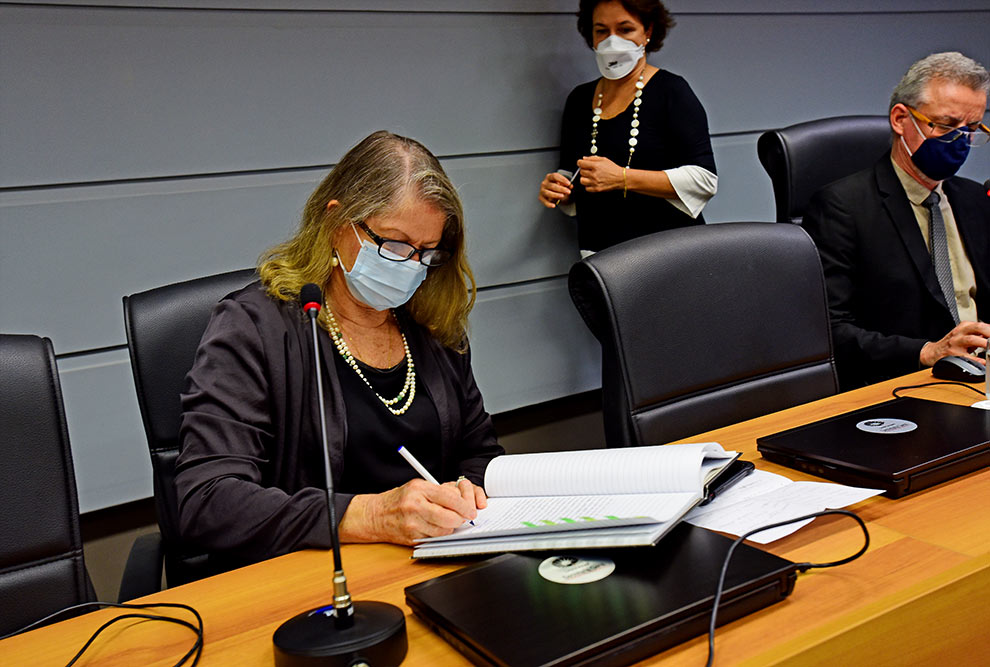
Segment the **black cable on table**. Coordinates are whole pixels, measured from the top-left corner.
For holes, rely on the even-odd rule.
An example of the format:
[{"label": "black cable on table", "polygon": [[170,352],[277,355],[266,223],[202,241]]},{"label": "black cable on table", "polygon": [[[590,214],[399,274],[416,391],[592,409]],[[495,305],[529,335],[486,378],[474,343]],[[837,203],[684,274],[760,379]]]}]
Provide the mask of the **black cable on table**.
[{"label": "black cable on table", "polygon": [[952,381],[934,381],[916,385],[899,386],[893,389],[891,394],[896,398],[901,398],[901,396],[897,393],[904,390],[929,387],[939,385],[955,385],[963,387],[975,392],[982,397],[985,397],[984,391],[964,382]]},{"label": "black cable on table", "polygon": [[203,620],[198,611],[191,606],[179,603],[151,603],[145,604],[94,602],[88,602],[71,606],[58,611],[0,638],[2,640],[48,623],[64,615],[87,609],[94,610],[107,607],[114,608],[144,610],[159,608],[173,608],[185,610],[193,614],[197,620],[195,625],[187,620],[162,614],[134,613],[123,614],[107,621],[94,632],[80,650],[71,659],[65,667],[73,666],[104,630],[119,621],[129,619],[141,619],[174,623],[191,629],[197,636],[193,645],[172,667],[182,667],[192,658],[189,667],[197,665],[202,653],[204,639]]},{"label": "black cable on table", "polygon": [[864,533],[864,544],[859,551],[848,557],[835,561],[824,563],[797,563],[796,567],[801,573],[813,568],[826,568],[845,564],[859,557],[867,551],[869,544],[869,534],[865,522],[856,514],[847,510],[835,509],[829,509],[822,511],[762,526],[749,531],[739,536],[731,545],[725,557],[719,578],[713,603],[708,632],[708,658],[705,667],[711,667],[714,660],[714,637],[718,607],[721,599],[729,563],[736,547],[750,536],[763,531],[827,515],[838,515],[849,516],[858,522]]}]

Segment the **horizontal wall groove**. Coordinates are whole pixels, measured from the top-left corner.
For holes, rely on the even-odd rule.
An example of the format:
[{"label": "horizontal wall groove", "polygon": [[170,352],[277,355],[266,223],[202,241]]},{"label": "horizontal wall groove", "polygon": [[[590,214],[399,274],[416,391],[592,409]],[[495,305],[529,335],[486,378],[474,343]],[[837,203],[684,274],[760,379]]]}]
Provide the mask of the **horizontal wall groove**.
[{"label": "horizontal wall groove", "polygon": [[[188,173],[190,174],[169,174],[121,179],[100,179],[66,182],[54,182],[45,184],[0,186],[0,194],[9,193],[19,193],[89,187],[178,182],[195,180],[253,176],[278,175],[301,173],[312,171],[329,171],[336,163],[320,164],[240,170]],[[453,160],[537,154],[558,150],[557,146],[526,149],[517,149],[501,151],[472,152],[437,155],[439,160]]]},{"label": "horizontal wall groove", "polygon": [[201,172],[186,174],[173,174],[117,179],[102,179],[82,181],[62,182],[54,182],[46,184],[0,186],[0,194],[7,193],[20,193],[90,187],[176,182],[209,179],[248,176],[257,176],[299,173],[321,169],[330,170],[336,163],[331,164],[290,167],[279,167],[259,169],[206,172]]},{"label": "horizontal wall groove", "polygon": [[[310,171],[328,171],[334,167],[336,163],[299,165],[299,166],[191,173],[187,174],[167,174],[119,179],[99,179],[80,181],[43,183],[45,184],[0,186],[0,195],[7,193],[22,193],[79,188],[176,182],[212,179],[304,173]],[[471,152],[443,154],[437,156],[441,161],[448,160],[495,158],[538,154],[559,151],[558,145],[525,149],[510,149],[502,151]],[[766,129],[755,129],[710,134],[713,139],[742,137],[762,134]]]},{"label": "horizontal wall groove", "polygon": [[477,288],[477,293],[482,294],[508,288],[522,287],[551,282],[562,278],[566,278],[566,274],[557,274],[517,281],[513,281],[483,286]]},{"label": "horizontal wall groove", "polygon": [[94,355],[123,350],[128,350],[127,344],[120,344],[114,345],[87,349],[75,350],[63,353],[58,353],[55,355],[57,361]]},{"label": "horizontal wall groove", "polygon": [[[481,286],[477,288],[478,294],[486,294],[509,288],[522,287],[547,283],[566,278],[566,274],[555,274],[531,279]],[[127,344],[119,344],[100,347],[74,350],[60,353],[56,353],[56,360],[59,361],[119,351],[128,350]]]}]

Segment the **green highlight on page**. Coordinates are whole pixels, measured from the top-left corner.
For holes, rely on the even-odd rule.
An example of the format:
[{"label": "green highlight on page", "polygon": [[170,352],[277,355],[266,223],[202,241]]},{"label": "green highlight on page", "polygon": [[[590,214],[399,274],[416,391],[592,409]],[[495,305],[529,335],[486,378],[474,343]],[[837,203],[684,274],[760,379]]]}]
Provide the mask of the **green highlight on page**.
[{"label": "green highlight on page", "polygon": [[545,519],[534,521],[522,521],[520,524],[528,528],[535,528],[543,526],[549,526],[558,525],[558,523],[569,524],[575,524],[583,521],[584,522],[598,521],[603,519],[612,520],[622,520],[622,518],[612,515],[607,515],[604,517],[594,517],[586,516],[577,518],[561,517],[556,520],[551,520]]}]

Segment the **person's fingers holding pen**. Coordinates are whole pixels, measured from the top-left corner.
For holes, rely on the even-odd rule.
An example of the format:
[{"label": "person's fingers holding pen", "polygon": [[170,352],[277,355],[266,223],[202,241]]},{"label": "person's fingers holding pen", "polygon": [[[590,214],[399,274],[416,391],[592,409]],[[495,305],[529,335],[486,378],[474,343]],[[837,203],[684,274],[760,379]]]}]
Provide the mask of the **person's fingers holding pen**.
[{"label": "person's fingers holding pen", "polygon": [[429,515],[429,520],[439,527],[454,529],[466,522],[477,518],[477,507],[475,497],[473,493],[469,495],[463,493],[462,487],[471,484],[467,479],[462,482],[450,483],[439,485],[428,485],[425,495],[433,506]]},{"label": "person's fingers holding pen", "polygon": [[541,184],[539,192],[539,200],[545,206],[549,208],[554,208],[561,202],[569,198],[572,190],[572,185],[564,175],[556,172],[551,172],[546,175]]},{"label": "person's fingers holding pen", "polygon": [[[462,479],[467,479],[462,476],[455,482],[448,482],[447,484],[441,485],[427,468],[417,459],[413,453],[403,446],[399,446],[397,451],[423,479],[438,488],[449,487],[455,493],[460,495],[461,492],[458,485]],[[468,504],[464,506],[472,513],[470,516],[464,512],[464,510],[455,506],[448,506],[452,509],[459,512],[468,521],[472,521],[476,513],[476,503],[474,497],[466,495],[462,496]]]},{"label": "person's fingers holding pen", "polygon": [[477,509],[484,509],[487,505],[487,496],[482,487],[474,485],[470,480],[465,477],[461,476],[456,483],[459,490],[464,499],[474,504]]},{"label": "person's fingers holding pen", "polygon": [[405,484],[382,493],[355,495],[340,522],[341,537],[347,541],[360,542],[389,542],[400,544],[412,545],[416,539],[450,534],[467,520],[477,515],[474,505],[463,498],[455,484],[438,485],[421,479],[413,479]]}]

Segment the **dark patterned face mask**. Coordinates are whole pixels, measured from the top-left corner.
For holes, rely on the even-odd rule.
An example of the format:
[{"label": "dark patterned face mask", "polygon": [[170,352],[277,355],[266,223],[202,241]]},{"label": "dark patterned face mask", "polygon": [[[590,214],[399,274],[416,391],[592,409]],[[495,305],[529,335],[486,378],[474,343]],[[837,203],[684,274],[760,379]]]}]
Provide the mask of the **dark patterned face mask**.
[{"label": "dark patterned face mask", "polygon": [[[934,181],[941,181],[954,175],[959,169],[968,157],[970,146],[966,136],[958,136],[953,140],[947,142],[945,137],[933,137],[926,138],[914,153],[908,152],[914,165],[926,176]],[[911,119],[919,133],[923,135],[912,114]],[[901,135],[901,140],[907,150],[907,145]]]}]

